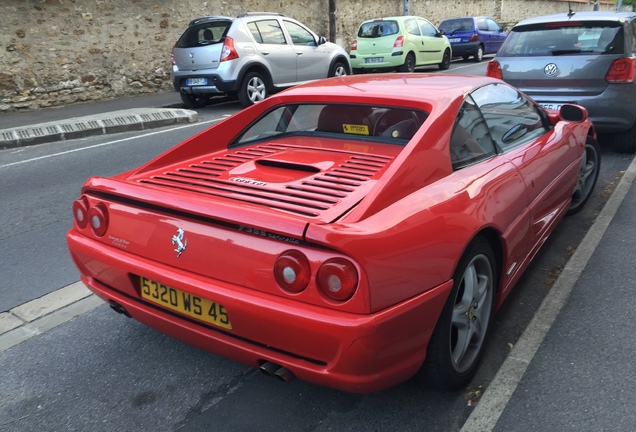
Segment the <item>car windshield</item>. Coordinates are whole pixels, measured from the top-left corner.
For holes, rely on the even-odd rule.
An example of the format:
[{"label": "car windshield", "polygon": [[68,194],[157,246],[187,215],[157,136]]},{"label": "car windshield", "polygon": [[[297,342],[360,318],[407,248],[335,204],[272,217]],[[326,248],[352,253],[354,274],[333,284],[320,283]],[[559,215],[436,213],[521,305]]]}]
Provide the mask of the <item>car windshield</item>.
[{"label": "car windshield", "polygon": [[184,32],[175,45],[176,48],[190,48],[220,43],[224,40],[228,30],[231,25],[231,21],[224,20],[199,23],[191,26]]},{"label": "car windshield", "polygon": [[472,19],[468,18],[463,18],[461,19],[452,19],[443,21],[439,26],[439,29],[444,31],[446,35],[451,35],[456,32],[473,31],[473,23]]},{"label": "car windshield", "polygon": [[231,147],[268,139],[274,136],[279,137],[293,135],[320,136],[350,140],[354,139],[367,140],[371,139],[378,142],[401,145],[405,145],[421,127],[428,115],[426,112],[411,109],[381,106],[341,104],[291,104],[277,107],[266,113],[241,134]]},{"label": "car windshield", "polygon": [[582,22],[568,22],[566,23],[547,23],[539,25],[525,26],[513,29],[497,55],[506,57],[525,56],[587,55],[592,54],[623,54],[623,31],[618,23]]},{"label": "car windshield", "polygon": [[399,30],[398,23],[395,21],[375,21],[371,22],[368,22],[361,25],[358,32],[357,37],[362,38],[374,38],[391,35],[397,34]]}]

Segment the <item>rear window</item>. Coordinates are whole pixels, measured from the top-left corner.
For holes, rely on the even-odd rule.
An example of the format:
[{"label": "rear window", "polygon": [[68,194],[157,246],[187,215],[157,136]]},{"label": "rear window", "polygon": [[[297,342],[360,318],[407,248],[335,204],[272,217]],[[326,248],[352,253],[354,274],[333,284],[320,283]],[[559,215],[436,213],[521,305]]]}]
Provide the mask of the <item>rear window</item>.
[{"label": "rear window", "polygon": [[622,54],[624,50],[623,30],[619,23],[587,22],[566,22],[564,23],[546,23],[539,25],[517,27],[512,30],[498,54],[503,57],[528,56],[588,55],[593,54]]},{"label": "rear window", "polygon": [[187,28],[175,45],[176,48],[189,48],[214,44],[222,43],[232,23],[233,22],[225,20],[223,21],[214,21],[196,24]]},{"label": "rear window", "polygon": [[360,38],[374,38],[391,35],[397,34],[399,31],[399,27],[397,21],[372,21],[374,22],[363,23],[359,28],[357,36]]},{"label": "rear window", "polygon": [[448,35],[458,32],[473,31],[474,27],[473,20],[469,18],[462,19],[452,19],[443,21],[439,26],[439,29],[444,31]]},{"label": "rear window", "polygon": [[423,124],[428,115],[426,112],[411,109],[381,106],[338,104],[294,104],[281,106],[265,114],[242,133],[236,142],[232,146],[242,145],[262,140],[270,139],[275,136],[303,135],[308,136],[323,136],[333,138],[373,140],[379,142],[402,145],[409,141]]}]

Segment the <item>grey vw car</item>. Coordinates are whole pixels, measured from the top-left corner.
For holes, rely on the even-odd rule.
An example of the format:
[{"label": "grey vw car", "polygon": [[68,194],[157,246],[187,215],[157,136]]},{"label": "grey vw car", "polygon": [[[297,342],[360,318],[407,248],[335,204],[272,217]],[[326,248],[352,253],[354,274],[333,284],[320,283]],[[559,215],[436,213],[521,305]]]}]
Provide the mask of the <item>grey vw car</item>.
[{"label": "grey vw car", "polygon": [[171,75],[174,89],[180,93],[183,103],[190,108],[203,107],[214,95],[236,95],[243,106],[248,106],[263,99],[275,90],[318,79],[349,74],[351,70],[348,55],[343,48],[318,36],[300,22],[277,13],[246,13],[235,18],[220,16],[203,17],[192,21],[173,47]]},{"label": "grey vw car", "polygon": [[493,61],[489,63],[487,75],[500,78],[518,88],[546,108],[559,109],[562,104],[573,103],[584,106],[599,133],[611,135],[615,150],[623,152],[636,152],[636,85],[635,78],[636,28],[636,12],[573,12],[526,19],[514,26]]}]

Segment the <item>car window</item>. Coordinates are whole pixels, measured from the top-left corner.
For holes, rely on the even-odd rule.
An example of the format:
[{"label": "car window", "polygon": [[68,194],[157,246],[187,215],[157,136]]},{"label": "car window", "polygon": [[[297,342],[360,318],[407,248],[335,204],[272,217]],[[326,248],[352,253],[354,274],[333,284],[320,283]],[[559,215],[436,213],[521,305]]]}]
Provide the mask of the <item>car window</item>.
[{"label": "car window", "polygon": [[446,20],[441,23],[440,24],[439,28],[445,32],[445,34],[449,35],[456,32],[471,31],[473,30],[473,24],[472,19],[468,18],[463,18],[461,19],[454,19]]},{"label": "car window", "polygon": [[632,40],[631,52],[632,54],[636,53],[636,19],[631,21],[630,21],[627,26],[631,35],[630,39]]},{"label": "car window", "polygon": [[488,30],[488,26],[487,22],[485,18],[476,18],[477,28],[482,31],[486,31]]},{"label": "car window", "polygon": [[426,21],[418,18],[418,22],[420,26],[421,30],[421,34],[424,36],[428,36],[433,37],[437,35],[438,31],[433,25]]},{"label": "car window", "polygon": [[277,20],[264,20],[260,21],[249,22],[247,25],[256,42],[266,44],[285,44],[286,42],[283,32]]},{"label": "car window", "polygon": [[357,36],[360,38],[373,38],[391,35],[398,33],[399,29],[398,25],[396,21],[374,21],[372,22],[363,23],[359,28]]},{"label": "car window", "polygon": [[456,119],[451,137],[450,144],[451,160],[453,169],[457,170],[475,163],[489,158],[497,154],[497,149],[491,138],[490,132],[487,124],[475,101],[471,96],[467,96],[459,111]]},{"label": "car window", "polygon": [[315,46],[316,42],[314,37],[308,30],[297,24],[292,22],[287,21],[283,21],[284,25],[288,32],[294,45]]},{"label": "car window", "polygon": [[516,89],[504,84],[490,84],[476,90],[471,94],[477,106],[480,110],[488,126],[491,138],[497,145],[504,152],[523,144],[540,136],[547,132],[545,119],[538,107]]},{"label": "car window", "polygon": [[623,54],[623,31],[621,25],[615,22],[580,22],[578,23],[552,23],[514,28],[504,43],[498,54],[504,57],[527,56],[589,55],[594,54]]},{"label": "car window", "polygon": [[214,21],[212,22],[206,22],[190,26],[180,37],[175,45],[178,48],[189,48],[214,44],[222,42],[227,33],[227,32],[231,25],[232,21]]},{"label": "car window", "polygon": [[403,145],[414,136],[429,115],[423,111],[401,108],[380,106],[341,104],[292,104],[278,107],[264,115],[242,133],[232,146],[242,145],[284,134],[323,135],[333,138],[358,139],[367,139],[371,138],[377,141]]},{"label": "car window", "polygon": [[414,35],[419,35],[421,34],[420,29],[415,19],[407,19],[405,22],[405,29],[407,33]]},{"label": "car window", "polygon": [[501,31],[501,28],[494,20],[490,19],[486,19],[487,30],[490,31],[498,32]]}]

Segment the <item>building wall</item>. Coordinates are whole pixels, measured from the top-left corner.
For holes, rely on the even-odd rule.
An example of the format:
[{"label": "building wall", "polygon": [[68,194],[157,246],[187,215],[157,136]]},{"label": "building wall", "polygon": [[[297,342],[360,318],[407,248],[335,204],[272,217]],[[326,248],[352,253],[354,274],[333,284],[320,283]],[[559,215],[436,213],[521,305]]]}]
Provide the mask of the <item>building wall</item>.
[{"label": "building wall", "polygon": [[[169,72],[170,53],[173,45],[191,19],[207,15],[235,16],[244,11],[266,11],[281,12],[303,22],[319,34],[329,38],[329,0],[231,0],[212,1],[190,0],[0,0],[0,112],[34,109],[162,91],[171,91]],[[444,18],[469,15],[488,15],[502,23],[511,25],[523,18],[567,10],[569,3],[574,11],[592,10],[592,4],[581,1],[535,0],[410,0],[410,15],[424,16],[437,25]],[[406,0],[334,0],[336,5],[336,41],[348,50],[360,21],[382,16],[403,15]],[[611,4],[603,4],[600,9],[610,8]]]}]

